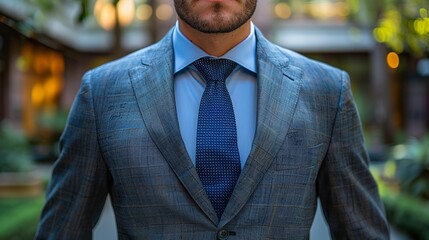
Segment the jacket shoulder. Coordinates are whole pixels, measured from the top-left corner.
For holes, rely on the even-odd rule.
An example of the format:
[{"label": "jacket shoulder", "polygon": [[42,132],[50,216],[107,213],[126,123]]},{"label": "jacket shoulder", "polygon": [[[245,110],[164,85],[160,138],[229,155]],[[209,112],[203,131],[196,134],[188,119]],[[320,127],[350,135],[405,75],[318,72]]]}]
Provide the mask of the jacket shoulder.
[{"label": "jacket shoulder", "polygon": [[289,68],[299,69],[302,74],[302,80],[316,84],[324,81],[324,84],[340,86],[343,79],[348,78],[346,73],[342,70],[338,68],[322,62],[312,59],[297,52],[278,45],[266,39],[259,30],[256,31],[258,42],[259,52],[262,52],[261,57],[266,58],[273,63],[287,72]]},{"label": "jacket shoulder", "polygon": [[312,89],[312,91],[317,91],[321,93],[325,93],[329,94],[336,93],[343,91],[344,86],[348,86],[350,81],[349,76],[345,71],[336,67],[320,61],[312,59],[294,51],[280,47],[278,46],[279,51],[290,61],[290,65],[301,69],[302,73],[302,83],[303,87],[308,89]]},{"label": "jacket shoulder", "polygon": [[103,64],[95,68],[90,70],[92,74],[101,75],[108,75],[110,76],[118,74],[122,74],[132,68],[140,66],[143,64],[142,61],[143,58],[149,58],[154,57],[160,54],[158,51],[159,47],[159,43],[146,47],[119,58]]},{"label": "jacket shoulder", "polygon": [[316,79],[325,78],[336,79],[341,78],[344,73],[344,70],[338,68],[323,62],[305,56],[300,53],[284,48],[277,46],[279,50],[285,57],[289,58],[291,65],[301,68],[306,76],[312,78],[318,78]]}]

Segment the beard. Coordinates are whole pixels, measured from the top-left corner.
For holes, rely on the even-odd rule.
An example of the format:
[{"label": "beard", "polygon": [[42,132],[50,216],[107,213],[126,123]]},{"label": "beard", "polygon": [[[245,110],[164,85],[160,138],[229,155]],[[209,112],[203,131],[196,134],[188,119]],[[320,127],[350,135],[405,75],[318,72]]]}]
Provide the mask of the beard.
[{"label": "beard", "polygon": [[[227,33],[231,32],[235,30],[241,26],[249,20],[255,11],[256,5],[257,0],[246,0],[244,4],[242,9],[235,14],[229,14],[230,16],[227,15],[223,12],[225,7],[222,3],[213,3],[211,6],[210,18],[204,18],[200,15],[196,14],[191,8],[196,4],[188,0],[174,0],[176,11],[179,17],[187,24],[193,28],[201,32],[214,34],[219,33]],[[239,1],[242,3],[243,0]]]}]

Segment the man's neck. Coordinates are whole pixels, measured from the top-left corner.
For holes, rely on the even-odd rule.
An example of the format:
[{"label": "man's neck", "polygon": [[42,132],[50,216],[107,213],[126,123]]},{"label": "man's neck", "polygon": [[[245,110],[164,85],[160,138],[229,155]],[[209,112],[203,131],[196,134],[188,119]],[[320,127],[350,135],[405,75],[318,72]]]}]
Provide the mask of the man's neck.
[{"label": "man's neck", "polygon": [[223,55],[235,46],[244,40],[250,33],[250,20],[237,29],[231,32],[227,33],[218,33],[214,34],[201,32],[193,28],[187,24],[179,18],[178,22],[179,22],[180,31],[192,42],[197,46],[206,52],[207,54],[218,57]]}]

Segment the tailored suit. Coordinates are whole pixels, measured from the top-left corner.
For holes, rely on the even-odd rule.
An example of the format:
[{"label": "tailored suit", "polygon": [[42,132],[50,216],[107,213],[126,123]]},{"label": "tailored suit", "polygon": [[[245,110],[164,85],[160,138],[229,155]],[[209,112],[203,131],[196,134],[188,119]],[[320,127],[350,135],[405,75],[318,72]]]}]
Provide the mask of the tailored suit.
[{"label": "tailored suit", "polygon": [[256,29],[258,72],[257,126],[252,149],[222,217],[218,218],[205,192],[181,138],[176,112],[173,85],[173,69],[174,61],[171,32],[156,44],[87,72],[72,107],[68,122],[60,142],[61,152],[54,169],[36,239],[89,239],[103,207],[106,196],[110,195],[116,218],[119,239],[308,239],[319,196],[333,239],[388,239],[387,225],[376,185],[368,169],[368,158],[364,147],[361,127],[351,92],[349,80],[346,73],[272,44]]}]

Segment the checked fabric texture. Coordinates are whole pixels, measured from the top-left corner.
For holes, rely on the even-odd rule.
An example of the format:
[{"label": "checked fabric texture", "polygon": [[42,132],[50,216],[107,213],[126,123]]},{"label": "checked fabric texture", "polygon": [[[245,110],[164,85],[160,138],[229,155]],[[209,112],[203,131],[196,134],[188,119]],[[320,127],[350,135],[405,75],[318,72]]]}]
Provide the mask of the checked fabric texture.
[{"label": "checked fabric texture", "polygon": [[220,218],[228,202],[241,171],[241,167],[239,153],[237,143],[237,135],[235,118],[232,103],[224,80],[228,77],[235,67],[236,63],[230,60],[205,57],[197,60],[193,64],[198,70],[206,81],[206,87],[201,99],[198,118],[196,152],[196,169],[207,194],[219,218]]}]

